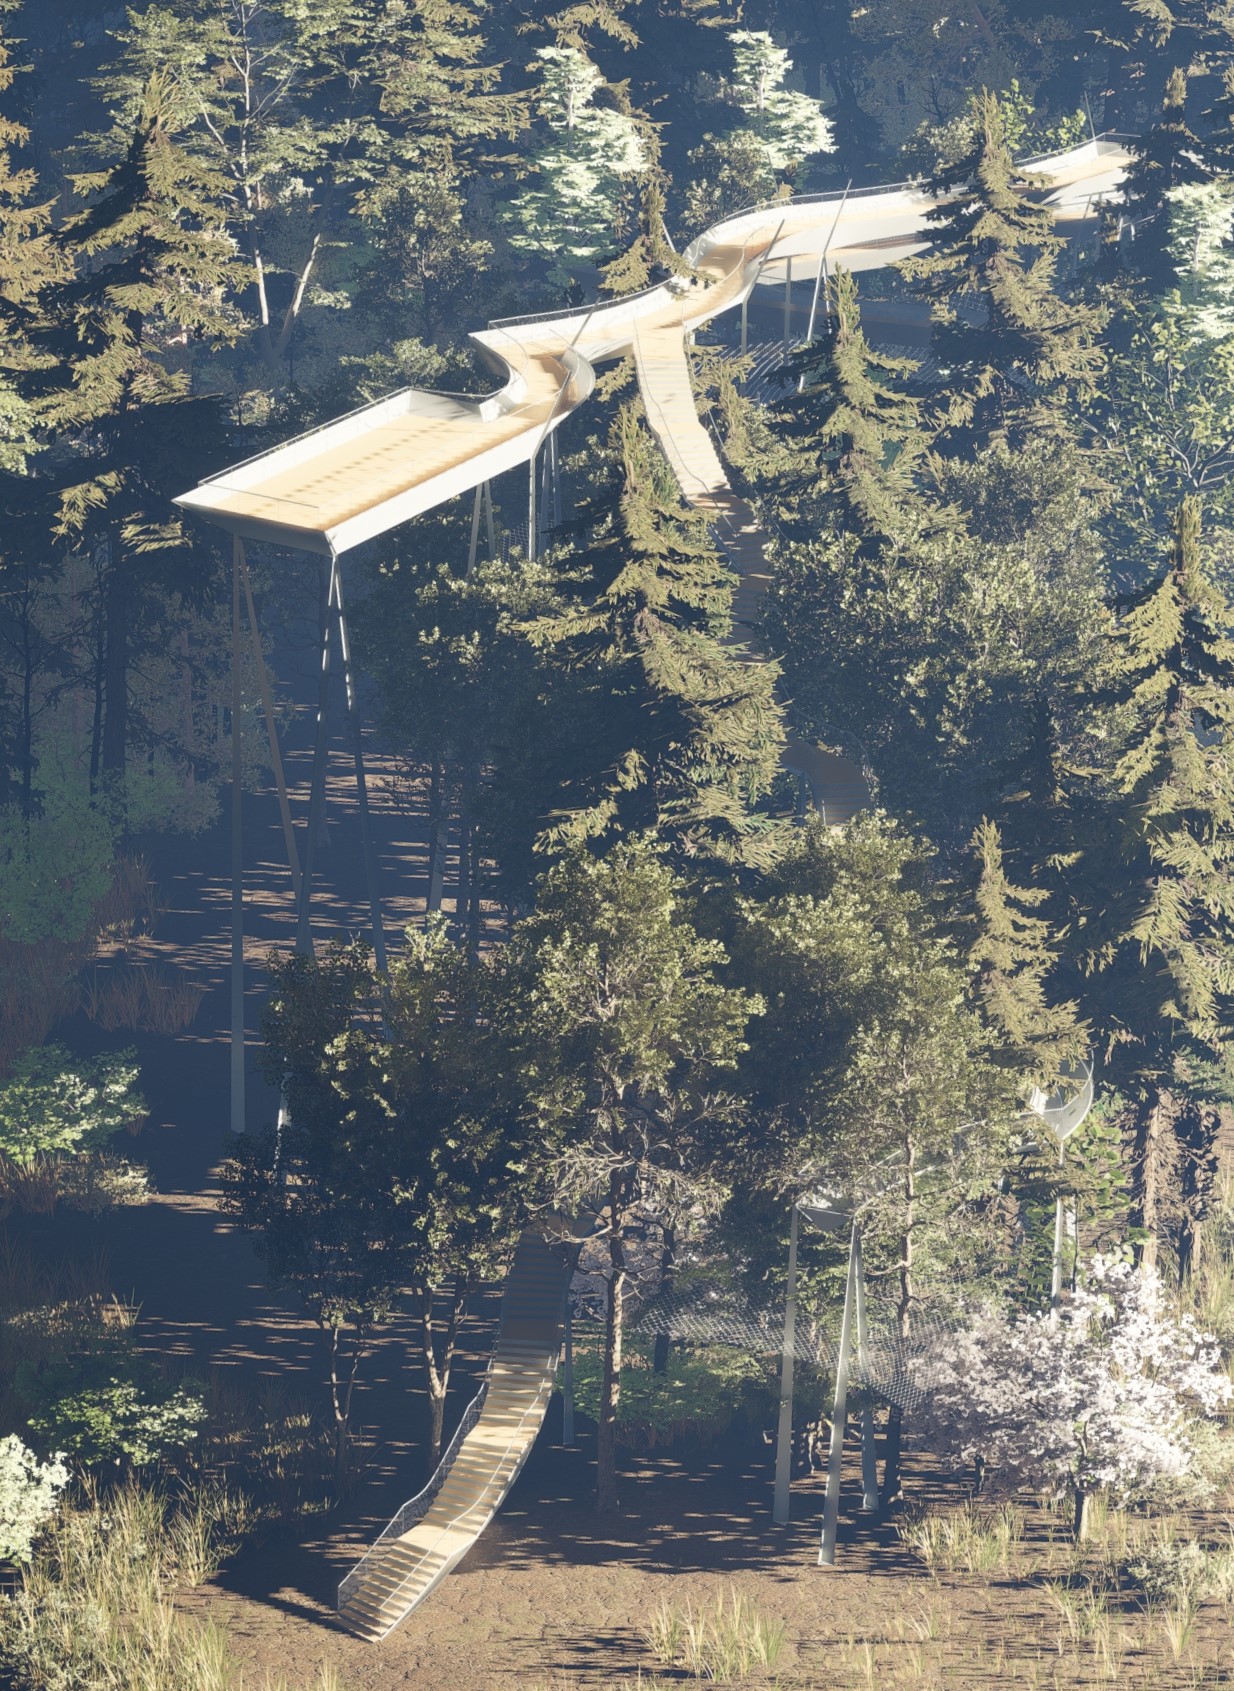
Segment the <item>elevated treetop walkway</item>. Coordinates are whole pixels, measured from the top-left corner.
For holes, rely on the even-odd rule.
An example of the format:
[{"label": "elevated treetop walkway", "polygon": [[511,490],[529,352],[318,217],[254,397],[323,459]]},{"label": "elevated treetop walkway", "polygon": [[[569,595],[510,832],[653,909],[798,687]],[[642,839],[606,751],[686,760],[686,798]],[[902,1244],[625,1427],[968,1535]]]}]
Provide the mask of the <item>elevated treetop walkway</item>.
[{"label": "elevated treetop walkway", "polygon": [[[809,277],[831,263],[862,272],[926,249],[925,218],[933,202],[920,185],[911,183],[841,194],[809,196],[752,208],[718,223],[686,249],[693,276],[585,308],[495,323],[472,337],[505,384],[487,399],[405,389],[209,479],[179,501],[242,539],[265,540],[336,558],[348,549],[534,458],[552,430],[591,394],[597,362],[633,355],[648,416],[687,501],[708,515],[739,579],[734,601],[734,645],[749,662],[762,659],[755,641],[759,607],[769,582],[764,554],[767,541],[750,506],[731,490],[719,454],[698,417],[685,350],[689,334],[746,300],[758,282]],[[504,1500],[538,1434],[554,1383],[569,1269],[533,1229],[521,1241],[504,1291],[501,1329],[485,1384],[425,1490],[405,1505],[339,1589],[340,1618],[360,1636],[376,1642],[398,1624],[464,1555]],[[1087,218],[1098,201],[1115,195],[1130,158],[1120,140],[1100,137],[1055,156],[1029,161],[1043,200],[1060,223]],[[861,771],[853,762],[802,740],[789,739],[783,762],[802,777],[827,821],[844,823],[869,797]]]}]

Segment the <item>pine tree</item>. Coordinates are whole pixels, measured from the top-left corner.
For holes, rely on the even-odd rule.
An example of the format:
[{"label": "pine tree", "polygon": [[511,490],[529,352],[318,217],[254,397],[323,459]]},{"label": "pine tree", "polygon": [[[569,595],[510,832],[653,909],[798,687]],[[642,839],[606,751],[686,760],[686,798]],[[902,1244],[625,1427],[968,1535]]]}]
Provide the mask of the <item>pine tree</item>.
[{"label": "pine tree", "polygon": [[551,278],[563,286],[573,282],[579,269],[611,254],[620,242],[620,207],[626,184],[642,175],[648,164],[647,143],[632,115],[595,103],[604,79],[598,69],[575,48],[541,48],[537,54],[541,69],[540,111],[550,137],[532,153],[528,166],[532,182],[506,205],[511,245],[549,259]]},{"label": "pine tree", "polygon": [[683,508],[669,471],[632,405],[625,405],[615,421],[613,447],[621,469],[616,510],[599,522],[576,564],[563,564],[573,603],[562,615],[543,619],[529,630],[561,678],[546,706],[550,721],[528,741],[529,764],[507,771],[504,778],[530,793],[540,793],[546,811],[540,849],[556,851],[574,840],[655,831],[685,855],[747,860],[767,855],[766,819],[755,808],[775,782],[784,734],[771,665],[746,663],[742,649],[725,644],[730,629],[732,579],[719,558],[707,521]]},{"label": "pine tree", "polygon": [[[36,465],[58,490],[57,532],[64,538],[106,549],[103,677],[106,713],[91,763],[114,776],[123,776],[128,736],[128,668],[131,648],[140,640],[143,590],[176,582],[198,593],[201,585],[182,574],[189,555],[172,498],[219,464],[226,449],[225,427],[216,396],[194,396],[178,350],[197,339],[222,343],[234,337],[238,325],[225,300],[236,284],[238,261],[224,224],[225,183],[179,145],[165,82],[155,77],[147,90],[136,131],[114,166],[75,179],[90,203],[66,222],[56,239],[72,266],[72,274],[41,290],[30,334],[37,360],[22,382],[47,448]],[[44,496],[36,482],[30,498]]]},{"label": "pine tree", "polygon": [[1088,1042],[1074,1001],[1058,1001],[1056,979],[1062,950],[1061,938],[1040,912],[1051,896],[1046,888],[1017,886],[1008,878],[1000,830],[988,817],[981,822],[972,842],[981,867],[975,895],[979,933],[969,952],[984,1013],[1007,1057],[1028,1078],[1041,1085],[1055,1081],[1064,1064],[1086,1054]]},{"label": "pine tree", "polygon": [[1188,74],[1181,66],[1176,66],[1167,77],[1160,116],[1132,145],[1133,161],[1124,180],[1120,212],[1131,224],[1131,240],[1124,243],[1123,262],[1133,277],[1154,292],[1166,291],[1175,280],[1173,259],[1169,249],[1169,196],[1176,190],[1212,181],[1214,170],[1204,146],[1188,125],[1186,115]]},{"label": "pine tree", "polygon": [[[0,470],[21,471],[32,444],[33,417],[20,395],[20,371],[27,369],[36,356],[29,340],[30,313],[40,293],[64,276],[65,262],[52,233],[51,203],[38,199],[36,171],[18,161],[30,138],[26,126],[0,116]],[[18,70],[8,45],[0,34],[0,96],[11,90]]]},{"label": "pine tree", "polygon": [[[1059,297],[1055,268],[1065,241],[1055,232],[1050,214],[1029,197],[1038,184],[1017,170],[1007,144],[1003,114],[998,97],[984,90],[975,100],[975,142],[960,162],[939,172],[929,185],[938,202],[927,217],[933,250],[901,266],[919,296],[932,302],[935,325],[932,350],[944,377],[930,411],[944,447],[969,437],[1017,442],[1068,432],[1067,407],[1074,396],[1091,391],[1102,362],[1097,340],[1101,316],[1091,307]],[[968,294],[985,319],[974,323],[971,303],[962,315],[956,300]]]},{"label": "pine tree", "polygon": [[[1234,643],[1230,638],[1231,611],[1201,545],[1200,502],[1191,496],[1181,503],[1170,567],[1128,602],[1115,630],[1103,703],[1105,721],[1119,753],[1109,780],[1107,833],[1080,861],[1077,878],[1090,905],[1081,937],[1090,973],[1093,1018],[1105,1040],[1114,1077],[1133,1109],[1132,1211],[1145,1260],[1155,1261],[1159,1233],[1178,1204],[1169,1176],[1196,1109],[1204,1112],[1229,1085],[1227,1043],[1234,1028],[1234,999],[1227,961],[1234,938]],[[1180,1221],[1186,1257],[1197,1217]]]},{"label": "pine tree", "polygon": [[839,268],[833,280],[833,315],[821,337],[800,349],[785,365],[785,377],[793,386],[776,408],[781,429],[804,464],[801,480],[791,491],[836,509],[837,518],[867,543],[901,526],[914,495],[914,468],[925,442],[919,428],[920,403],[900,385],[915,365],[870,347],[862,330],[855,277]]}]

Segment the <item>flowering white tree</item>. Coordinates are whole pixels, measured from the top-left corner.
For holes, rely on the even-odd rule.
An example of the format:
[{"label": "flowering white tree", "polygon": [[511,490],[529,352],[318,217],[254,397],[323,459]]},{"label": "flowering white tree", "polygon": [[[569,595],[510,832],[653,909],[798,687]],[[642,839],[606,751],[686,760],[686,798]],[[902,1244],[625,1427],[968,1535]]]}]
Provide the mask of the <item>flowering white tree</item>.
[{"label": "flowering white tree", "polygon": [[634,120],[623,112],[595,105],[595,95],[604,82],[600,71],[576,49],[555,47],[538,50],[542,80],[538,104],[552,137],[531,156],[532,183],[511,201],[508,214],[513,224],[512,245],[551,257],[554,280],[568,281],[578,263],[591,263],[615,249],[619,208],[625,182],[647,169],[647,150]]},{"label": "flowering white tree", "polygon": [[742,30],[729,33],[735,59],[730,94],[747,118],[748,132],[761,147],[768,165],[775,171],[789,171],[811,154],[833,150],[832,127],[816,99],[783,87],[792,63],[786,51],[776,46],[767,32]]},{"label": "flowering white tree", "polygon": [[949,1448],[1005,1483],[1031,1486],[1059,1499],[1069,1493],[1075,1501],[1075,1536],[1084,1537],[1088,1500],[1101,1490],[1124,1502],[1143,1496],[1156,1480],[1186,1476],[1195,1458],[1193,1431],[1199,1419],[1216,1413],[1230,1401],[1232,1389],[1214,1337],[1201,1331],[1191,1317],[1170,1311],[1157,1273],[1101,1256],[1091,1261],[1083,1286],[1058,1310],[1035,1316],[985,1309],[930,1362],[932,1392],[926,1412]]},{"label": "flowering white tree", "polygon": [[42,1463],[16,1434],[0,1438],[0,1561],[23,1562],[29,1559],[35,1537],[55,1512],[59,1494],[70,1479],[69,1469],[56,1457]]},{"label": "flowering white tree", "polygon": [[1212,182],[1186,185],[1167,193],[1169,248],[1179,280],[1176,290],[1165,301],[1166,314],[1175,318],[1190,341],[1219,341],[1234,334],[1234,185],[1224,179]]}]

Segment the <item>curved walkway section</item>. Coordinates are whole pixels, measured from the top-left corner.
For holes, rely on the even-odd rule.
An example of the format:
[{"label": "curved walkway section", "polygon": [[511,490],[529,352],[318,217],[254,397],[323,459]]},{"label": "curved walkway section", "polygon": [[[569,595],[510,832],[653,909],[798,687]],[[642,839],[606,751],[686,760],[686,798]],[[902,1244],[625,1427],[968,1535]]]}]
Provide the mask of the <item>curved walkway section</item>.
[{"label": "curved walkway section", "polygon": [[555,1384],[562,1337],[565,1301],[571,1271],[538,1230],[529,1230],[521,1237],[503,1292],[499,1333],[473,1425],[452,1443],[426,1489],[403,1508],[339,1588],[339,1612],[343,1623],[360,1636],[375,1643],[389,1633],[469,1550],[502,1503],[536,1440]]},{"label": "curved walkway section", "polygon": [[[725,219],[697,239],[684,254],[696,275],[584,308],[497,323],[471,337],[504,383],[487,399],[406,389],[210,478],[178,501],[236,534],[337,555],[534,457],[550,431],[590,396],[596,364],[632,352],[635,332],[695,330],[748,298],[755,285],[781,282],[791,260],[793,277],[804,281],[834,262],[856,272],[889,265],[928,246],[927,215],[935,202],[920,184],[811,196],[759,206]],[[1101,137],[1054,156],[1029,161],[1037,197],[1061,223],[1086,218],[1098,202],[1116,195],[1130,158],[1120,141]]]}]

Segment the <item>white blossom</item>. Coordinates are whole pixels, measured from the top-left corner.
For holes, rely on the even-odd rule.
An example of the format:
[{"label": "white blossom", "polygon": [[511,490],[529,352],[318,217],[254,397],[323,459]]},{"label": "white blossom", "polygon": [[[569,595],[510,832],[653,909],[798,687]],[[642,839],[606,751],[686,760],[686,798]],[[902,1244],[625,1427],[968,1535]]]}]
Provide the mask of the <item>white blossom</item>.
[{"label": "white blossom", "polygon": [[69,1469],[56,1457],[42,1463],[16,1434],[11,1434],[0,1440],[0,1561],[21,1562],[29,1559],[35,1537],[55,1512],[58,1496],[70,1478]]},{"label": "white blossom", "polygon": [[1136,1270],[1125,1261],[1098,1257],[1091,1262],[1084,1284],[1058,1311],[1034,1315],[985,1309],[932,1360],[930,1415],[957,1455],[984,1463],[991,1476],[1059,1498],[1069,1492],[1079,1499],[1103,1490],[1122,1503],[1143,1497],[1157,1480],[1184,1477],[1195,1459],[1192,1433],[1198,1418],[1213,1416],[1229,1403],[1232,1390],[1215,1338],[1201,1331],[1192,1317],[1171,1312],[1155,1270]]}]

